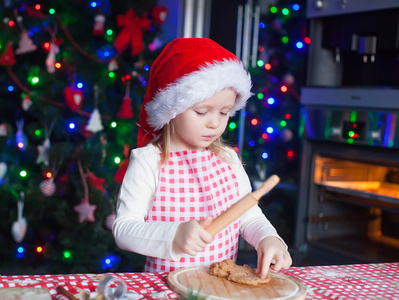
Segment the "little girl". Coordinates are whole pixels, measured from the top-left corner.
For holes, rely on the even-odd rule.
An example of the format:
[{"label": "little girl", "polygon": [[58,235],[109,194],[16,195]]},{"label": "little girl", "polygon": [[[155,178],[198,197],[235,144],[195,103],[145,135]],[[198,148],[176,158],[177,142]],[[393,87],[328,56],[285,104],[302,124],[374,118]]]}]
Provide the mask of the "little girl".
[{"label": "little girl", "polygon": [[273,270],[290,267],[292,261],[286,245],[257,205],[213,237],[204,229],[220,214],[251,191],[250,181],[237,154],[222,143],[221,136],[227,126],[229,117],[244,106],[251,95],[251,78],[236,56],[208,38],[181,38],[173,41],[166,46],[151,67],[148,89],[145,96],[139,121],[138,148],[131,151],[130,162],[120,190],[117,206],[117,217],[113,225],[113,232],[117,245],[122,249],[147,256],[144,272],[172,271],[178,268],[197,266],[208,266],[212,263],[226,259],[237,260],[239,234],[257,250],[258,259],[257,271],[262,278],[266,277],[270,264],[274,261]]}]

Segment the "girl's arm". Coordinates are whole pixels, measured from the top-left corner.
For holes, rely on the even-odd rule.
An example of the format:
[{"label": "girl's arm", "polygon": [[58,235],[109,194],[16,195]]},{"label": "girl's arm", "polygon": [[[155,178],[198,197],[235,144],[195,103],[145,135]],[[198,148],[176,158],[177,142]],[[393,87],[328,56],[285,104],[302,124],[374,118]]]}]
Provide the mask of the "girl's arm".
[{"label": "girl's arm", "polygon": [[[250,209],[240,217],[240,235],[257,250],[258,256],[257,272],[259,273],[262,278],[265,278],[269,269],[270,263],[274,260],[275,264],[271,267],[276,271],[278,271],[282,268],[288,268],[292,263],[292,261],[287,246],[283,240],[278,234],[276,230],[263,213],[259,206],[256,205]],[[251,185],[248,177],[241,163],[236,164],[235,171],[240,190],[240,198],[242,197],[251,191]]]},{"label": "girl's arm", "polygon": [[149,146],[132,150],[130,158],[129,165],[120,189],[117,204],[117,216],[113,226],[113,233],[116,243],[121,249],[141,254],[147,256],[151,256],[170,260],[174,260],[178,258],[178,254],[173,252],[173,239],[179,223],[173,222],[144,222],[151,207],[157,184],[159,171],[159,152],[154,146],[150,145]]}]

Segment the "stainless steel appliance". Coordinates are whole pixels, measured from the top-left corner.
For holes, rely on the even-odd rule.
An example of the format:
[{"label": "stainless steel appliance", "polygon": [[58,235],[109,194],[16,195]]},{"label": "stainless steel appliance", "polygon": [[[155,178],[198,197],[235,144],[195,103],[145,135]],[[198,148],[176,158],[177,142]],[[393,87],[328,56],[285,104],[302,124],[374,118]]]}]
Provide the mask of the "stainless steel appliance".
[{"label": "stainless steel appliance", "polygon": [[302,90],[301,100],[302,104],[300,134],[303,138],[300,189],[296,223],[295,246],[299,257],[323,256],[317,264],[395,261],[399,259],[399,2],[387,0],[376,1],[356,0],[309,0],[307,9],[310,25],[310,43],[306,86]]}]

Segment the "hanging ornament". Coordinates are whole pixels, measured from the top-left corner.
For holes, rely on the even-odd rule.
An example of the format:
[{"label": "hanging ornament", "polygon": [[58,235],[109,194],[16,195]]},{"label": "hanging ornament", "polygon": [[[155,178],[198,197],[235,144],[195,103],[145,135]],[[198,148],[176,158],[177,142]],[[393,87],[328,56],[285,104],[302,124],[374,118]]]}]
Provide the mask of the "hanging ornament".
[{"label": "hanging ornament", "polygon": [[32,104],[31,98],[27,95],[25,95],[22,100],[21,106],[24,111],[28,111]]},{"label": "hanging ornament", "polygon": [[93,35],[97,36],[101,36],[104,35],[105,31],[104,29],[105,19],[106,19],[104,15],[101,14],[97,14],[94,19],[94,22]]},{"label": "hanging ornament", "polygon": [[23,54],[35,51],[37,47],[33,42],[29,35],[28,31],[24,28],[22,22],[23,18],[22,17],[17,15],[17,11],[15,10],[14,9],[14,14],[20,29],[21,29],[20,39],[18,48],[16,49],[15,54],[20,55],[18,54]]},{"label": "hanging ornament", "polygon": [[79,171],[83,183],[85,196],[81,199],[81,203],[78,205],[74,206],[74,210],[79,214],[79,223],[81,223],[85,221],[94,222],[95,220],[94,212],[97,208],[96,205],[91,205],[89,202],[89,198],[87,182],[85,177],[84,174],[81,162],[79,159],[78,164]]},{"label": "hanging ornament", "polygon": [[144,49],[143,42],[143,34],[142,30],[144,29],[148,30],[151,25],[151,20],[145,15],[142,17],[138,17],[133,9],[129,9],[125,15],[117,15],[117,26],[123,27],[122,31],[119,34],[114,41],[114,46],[118,52],[122,52],[131,44],[131,56],[134,57]]},{"label": "hanging ornament", "polygon": [[116,115],[118,118],[129,119],[133,118],[134,114],[132,112],[131,102],[130,93],[130,80],[128,80],[126,84],[125,96],[124,96],[123,100],[122,105],[119,111]]},{"label": "hanging ornament", "polygon": [[13,49],[13,44],[10,40],[6,45],[5,50],[0,57],[0,65],[5,66],[11,66],[15,64],[16,63],[14,54]]},{"label": "hanging ornament", "polygon": [[96,107],[91,114],[87,124],[85,128],[88,132],[89,131],[93,133],[96,133],[103,130],[104,128],[101,121],[101,116],[99,111],[97,107],[98,103],[98,85],[95,85],[94,88],[94,92],[95,96],[94,97],[95,101],[95,105],[94,106]]},{"label": "hanging ornament", "polygon": [[134,116],[134,114],[132,112],[131,102],[131,98],[129,97],[124,97],[123,100],[120,110],[116,115],[118,118],[129,119],[133,118]]},{"label": "hanging ornament", "polygon": [[85,129],[93,133],[96,133],[103,130],[104,128],[101,121],[101,116],[99,111],[96,107],[91,114],[87,125],[86,125]]},{"label": "hanging ornament", "polygon": [[82,199],[80,204],[75,206],[74,205],[74,209],[79,215],[79,223],[82,223],[86,221],[90,222],[94,222],[95,220],[95,218],[94,213],[96,209],[96,205],[91,205],[89,202],[88,197],[87,199],[86,197]]},{"label": "hanging ornament", "polygon": [[14,239],[17,243],[20,243],[24,238],[26,234],[27,228],[27,220],[23,216],[24,198],[24,194],[25,193],[21,192],[21,198],[17,203],[18,214],[17,221],[14,221],[12,225],[11,232]]},{"label": "hanging ornament", "polygon": [[1,182],[7,173],[8,167],[6,163],[4,162],[0,162],[0,180]]},{"label": "hanging ornament", "polygon": [[129,161],[129,146],[130,145],[126,144],[124,146],[124,151],[125,159],[122,160],[118,167],[118,169],[115,175],[114,176],[114,181],[118,183],[122,183],[124,177],[128,167]]},{"label": "hanging ornament", "polygon": [[40,190],[44,196],[49,197],[53,196],[55,194],[56,190],[56,186],[54,182],[53,178],[49,178],[51,179],[46,179],[41,182],[39,186]]},{"label": "hanging ornament", "polygon": [[59,47],[54,43],[52,42],[51,41],[48,55],[45,61],[48,73],[54,73],[56,69],[55,67],[56,55],[57,54],[59,53]]},{"label": "hanging ornament", "polygon": [[0,123],[0,136],[7,136],[8,132],[8,125],[6,123],[2,123],[1,125]]},{"label": "hanging ornament", "polygon": [[96,177],[93,173],[88,170],[87,169],[86,176],[90,185],[93,186],[99,190],[103,193],[105,194],[106,192],[105,188],[103,186],[105,179]]},{"label": "hanging ornament", "polygon": [[15,137],[16,143],[18,148],[23,151],[26,150],[27,144],[26,146],[26,141],[27,141],[25,133],[23,131],[24,123],[24,119],[21,119],[16,121],[17,131]]},{"label": "hanging ornament", "polygon": [[116,214],[114,213],[110,214],[106,217],[104,224],[105,226],[108,230],[112,230],[112,227],[114,222],[116,218]]},{"label": "hanging ornament", "polygon": [[21,34],[20,33],[20,38],[19,45],[15,52],[15,54],[20,55],[18,54],[23,54],[35,51],[37,48],[37,47],[30,38],[27,30],[23,30]]},{"label": "hanging ornament", "polygon": [[49,166],[49,162],[50,142],[50,136],[54,126],[55,122],[53,121],[49,127],[50,128],[45,128],[45,140],[44,140],[42,145],[37,146],[38,154],[37,161],[36,159],[36,164],[38,164],[42,163],[46,166]]},{"label": "hanging ornament", "polygon": [[111,72],[112,72],[119,69],[119,67],[116,59],[111,59],[111,60],[108,64],[108,71]]},{"label": "hanging ornament", "polygon": [[[47,197],[50,197],[54,195],[57,189],[57,187],[54,181],[61,166],[63,161],[63,155],[61,155],[61,157],[54,163],[56,164],[52,166],[51,171],[51,178],[47,179],[44,180],[40,183],[39,188],[42,194]],[[68,179],[64,180],[67,181],[67,180]]]},{"label": "hanging ornament", "polygon": [[69,108],[73,111],[75,111],[79,109],[83,103],[84,94],[83,93],[81,89],[78,89],[71,86],[64,88],[64,95],[65,101]]},{"label": "hanging ornament", "polygon": [[51,38],[48,55],[45,61],[46,66],[47,70],[50,74],[54,73],[56,69],[55,66],[56,58],[56,54],[58,54],[60,50],[58,46],[62,44],[62,39],[58,39],[56,38],[57,28],[54,29],[54,30],[49,27],[46,28],[49,33]]},{"label": "hanging ornament", "polygon": [[166,20],[168,15],[168,11],[167,7],[163,6],[156,6],[152,8],[151,13],[154,20],[158,25],[162,25]]},{"label": "hanging ornament", "polygon": [[37,146],[38,154],[38,156],[36,160],[36,164],[38,164],[42,163],[46,166],[50,165],[49,164],[49,157],[50,143],[50,139],[47,137],[46,137],[42,145]]}]

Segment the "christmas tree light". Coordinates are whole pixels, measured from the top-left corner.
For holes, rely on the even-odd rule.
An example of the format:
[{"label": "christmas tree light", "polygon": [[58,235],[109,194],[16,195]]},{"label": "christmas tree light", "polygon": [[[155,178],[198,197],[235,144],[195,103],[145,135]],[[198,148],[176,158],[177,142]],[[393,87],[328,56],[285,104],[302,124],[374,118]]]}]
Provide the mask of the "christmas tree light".
[{"label": "christmas tree light", "polygon": [[72,258],[72,254],[71,251],[67,250],[66,249],[63,253],[63,257],[66,259],[71,259]]}]

